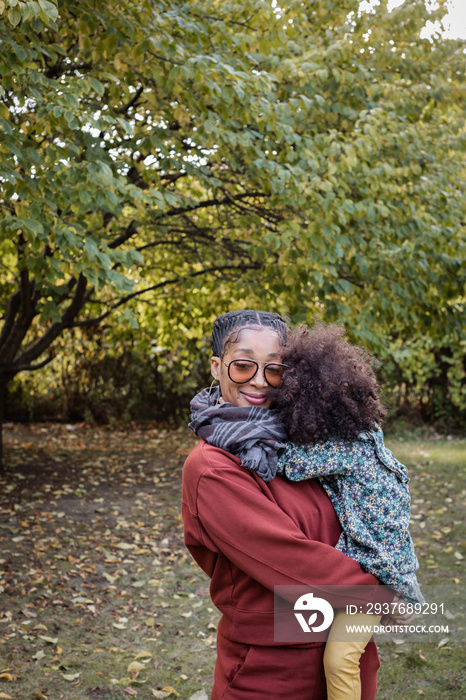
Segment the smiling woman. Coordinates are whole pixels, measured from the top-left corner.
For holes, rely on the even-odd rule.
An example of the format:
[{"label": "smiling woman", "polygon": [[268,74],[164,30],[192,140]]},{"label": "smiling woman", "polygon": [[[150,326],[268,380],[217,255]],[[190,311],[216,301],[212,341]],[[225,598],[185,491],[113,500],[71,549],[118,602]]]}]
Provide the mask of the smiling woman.
[{"label": "smiling woman", "polygon": [[213,377],[219,381],[222,398],[236,406],[262,406],[262,408],[270,408],[271,400],[268,395],[268,387],[279,385],[282,371],[284,367],[280,362],[283,343],[276,331],[271,328],[256,326],[242,328],[234,333],[235,338],[230,340],[227,349],[221,357],[215,356],[211,358],[211,370]]},{"label": "smiling woman", "polygon": [[[202,438],[186,461],[184,468],[182,505],[185,543],[195,560],[211,579],[210,591],[213,602],[222,613],[217,636],[217,660],[211,700],[276,700],[287,697],[297,700],[326,700],[327,694],[323,663],[324,644],[320,642],[285,645],[274,642],[274,586],[355,586],[359,606],[384,598],[376,578],[362,571],[361,566],[335,548],[341,532],[338,520],[328,497],[316,478],[299,482],[289,481],[277,474],[277,454],[283,452],[286,437],[275,410],[271,406],[270,388],[280,381],[282,366],[281,359],[287,335],[286,323],[278,314],[246,310],[220,316],[214,323],[211,368],[221,387],[201,392],[191,402],[191,428]],[[375,697],[378,660],[375,644],[370,642],[360,661],[362,700],[371,700]],[[337,592],[328,594],[328,603],[338,608]],[[291,616],[293,601],[289,600]]]}]

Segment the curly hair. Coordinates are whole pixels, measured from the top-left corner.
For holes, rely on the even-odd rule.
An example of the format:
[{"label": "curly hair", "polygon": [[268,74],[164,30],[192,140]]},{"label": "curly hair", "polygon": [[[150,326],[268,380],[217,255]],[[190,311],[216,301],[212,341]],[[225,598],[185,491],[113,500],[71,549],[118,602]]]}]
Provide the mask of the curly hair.
[{"label": "curly hair", "polygon": [[336,325],[325,325],[318,321],[312,328],[303,326],[289,332],[287,344],[283,351],[282,362],[288,365],[281,386],[270,391],[291,441],[301,444],[323,442],[332,437],[354,441],[362,430],[376,430],[375,423],[380,423],[386,413],[378,395],[379,388],[373,367],[374,359],[365,349],[351,344],[345,339],[345,329]]}]

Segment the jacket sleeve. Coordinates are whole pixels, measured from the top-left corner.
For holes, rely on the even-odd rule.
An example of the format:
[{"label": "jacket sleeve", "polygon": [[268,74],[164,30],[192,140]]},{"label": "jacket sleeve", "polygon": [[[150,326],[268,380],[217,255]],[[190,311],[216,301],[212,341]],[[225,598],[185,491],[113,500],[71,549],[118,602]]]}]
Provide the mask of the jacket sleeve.
[{"label": "jacket sleeve", "polygon": [[[363,572],[359,564],[331,546],[307,538],[290,517],[276,504],[265,496],[257,483],[247,472],[224,466],[205,470],[199,480],[196,500],[198,517],[204,546],[211,549],[216,548],[240,569],[272,592],[275,586],[310,586],[315,590],[321,589],[328,601],[335,607],[342,607],[347,603],[366,604],[373,601],[388,602],[393,599],[393,592],[378,585],[378,580],[370,574]],[[328,586],[345,587],[345,591],[336,588],[329,591]],[[352,592],[348,597],[349,586]]]},{"label": "jacket sleeve", "polygon": [[299,481],[326,475],[349,473],[353,468],[357,454],[354,443],[330,440],[323,443],[303,446],[287,442],[285,451],[280,457],[278,463],[278,472],[284,474],[292,481]]}]

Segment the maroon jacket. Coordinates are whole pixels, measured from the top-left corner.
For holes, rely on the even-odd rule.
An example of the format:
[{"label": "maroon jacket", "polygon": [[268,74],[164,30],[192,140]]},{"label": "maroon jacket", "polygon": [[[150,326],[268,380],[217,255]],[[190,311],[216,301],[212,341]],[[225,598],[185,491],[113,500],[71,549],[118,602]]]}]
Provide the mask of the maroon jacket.
[{"label": "maroon jacket", "polygon": [[[182,505],[186,546],[196,561],[211,579],[211,598],[223,615],[219,628],[223,636],[235,642],[265,646],[274,644],[274,605],[273,586],[278,585],[310,586],[349,585],[358,586],[357,592],[351,601],[360,606],[376,600],[384,602],[394,598],[390,591],[377,586],[378,582],[371,574],[364,573],[358,564],[334,548],[340,535],[340,525],[329,499],[316,479],[293,483],[279,476],[267,484],[254,473],[242,467],[238,458],[201,440],[188,457],[184,466]],[[325,598],[335,607],[342,607],[345,603],[335,594],[333,601],[326,590]]]}]

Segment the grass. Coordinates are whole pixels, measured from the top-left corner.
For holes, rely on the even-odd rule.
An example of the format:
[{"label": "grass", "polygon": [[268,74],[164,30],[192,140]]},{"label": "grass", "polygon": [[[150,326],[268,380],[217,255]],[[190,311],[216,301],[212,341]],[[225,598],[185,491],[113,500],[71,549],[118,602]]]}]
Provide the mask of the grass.
[{"label": "grass", "polygon": [[[428,598],[428,592],[433,586],[450,591],[455,589],[464,603],[464,562],[465,552],[464,509],[466,502],[466,488],[464,480],[466,461],[466,439],[446,439],[437,437],[433,439],[387,439],[387,445],[409,469],[412,504],[412,521],[411,532],[420,564],[419,579]],[[381,700],[410,700],[416,698],[435,700],[439,697],[454,700],[466,696],[466,673],[464,636],[462,641],[445,637],[432,643],[428,637],[420,642],[410,642],[399,646],[391,642],[379,643],[382,667],[379,676],[379,692],[377,696]]]},{"label": "grass", "polygon": [[[0,698],[71,700],[171,697],[186,700],[209,696],[215,658],[215,633],[218,615],[208,596],[208,581],[183,548],[179,501],[181,466],[194,441],[185,431],[163,432],[152,427],[112,430],[37,424],[29,426],[9,425],[6,432],[8,463],[0,484]],[[459,439],[412,440],[396,438],[387,443],[410,470],[413,505],[412,533],[421,565],[420,580],[425,585],[441,584],[461,590],[465,557],[464,526],[466,441]],[[465,645],[452,638],[440,646],[437,641],[397,643],[382,642],[378,700],[457,698],[466,696]]]}]

